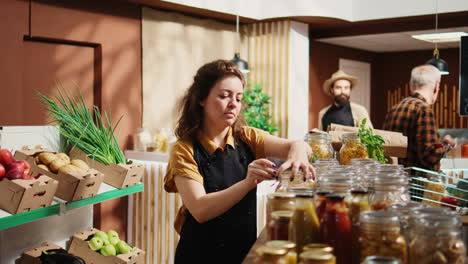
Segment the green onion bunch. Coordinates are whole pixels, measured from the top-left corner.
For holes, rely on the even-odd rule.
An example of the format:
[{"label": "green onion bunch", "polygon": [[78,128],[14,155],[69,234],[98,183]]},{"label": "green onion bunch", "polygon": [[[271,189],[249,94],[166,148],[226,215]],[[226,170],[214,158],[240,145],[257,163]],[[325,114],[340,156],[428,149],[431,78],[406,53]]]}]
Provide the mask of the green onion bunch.
[{"label": "green onion bunch", "polygon": [[59,95],[54,97],[55,101],[37,91],[36,92],[45,105],[51,116],[54,120],[53,123],[59,124],[59,132],[70,144],[83,152],[90,158],[107,165],[112,164],[126,164],[126,159],[114,135],[114,131],[122,118],[121,116],[115,125],[113,125],[110,116],[104,113],[104,121],[98,106],[93,106],[94,114],[94,119],[86,105],[82,94],[77,98],[71,98],[65,91],[65,89],[58,87],[58,91]]}]

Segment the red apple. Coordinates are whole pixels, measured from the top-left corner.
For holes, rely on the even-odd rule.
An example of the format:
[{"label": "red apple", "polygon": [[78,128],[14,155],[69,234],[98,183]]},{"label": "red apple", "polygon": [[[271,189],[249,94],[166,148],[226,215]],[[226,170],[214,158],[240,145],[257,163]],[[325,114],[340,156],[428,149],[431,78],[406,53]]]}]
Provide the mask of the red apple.
[{"label": "red apple", "polygon": [[30,165],[27,161],[24,160],[20,160],[13,163],[21,163],[23,165],[24,169],[24,174],[30,174],[31,170],[31,166]]},{"label": "red apple", "polygon": [[11,168],[7,173],[6,176],[9,180],[23,179],[23,172],[17,169],[12,170]]},{"label": "red apple", "polygon": [[29,180],[36,179],[34,177],[28,174],[24,173],[22,177],[24,180]]},{"label": "red apple", "polygon": [[9,165],[15,161],[10,151],[6,149],[0,149],[0,162],[4,167],[8,167]]},{"label": "red apple", "polygon": [[0,180],[4,178],[6,174],[6,171],[4,166],[0,163]]}]

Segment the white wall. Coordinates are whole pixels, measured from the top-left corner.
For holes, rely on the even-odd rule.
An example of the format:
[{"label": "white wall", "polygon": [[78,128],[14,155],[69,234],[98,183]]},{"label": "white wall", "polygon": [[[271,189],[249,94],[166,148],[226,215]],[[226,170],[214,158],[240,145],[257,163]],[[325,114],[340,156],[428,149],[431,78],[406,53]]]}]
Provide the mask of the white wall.
[{"label": "white wall", "polygon": [[289,52],[289,80],[288,103],[288,138],[295,139],[302,139],[308,130],[308,117],[309,111],[308,107],[309,91],[309,49],[308,24],[291,21]]}]

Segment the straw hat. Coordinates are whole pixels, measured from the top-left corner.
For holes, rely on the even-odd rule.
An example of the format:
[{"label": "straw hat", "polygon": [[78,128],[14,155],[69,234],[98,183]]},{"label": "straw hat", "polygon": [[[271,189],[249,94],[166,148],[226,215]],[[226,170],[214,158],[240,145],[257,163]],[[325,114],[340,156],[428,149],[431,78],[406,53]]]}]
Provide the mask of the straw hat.
[{"label": "straw hat", "polygon": [[347,74],[341,70],[338,70],[338,71],[332,74],[331,78],[325,81],[323,85],[323,89],[326,94],[330,96],[332,96],[332,94],[330,92],[331,85],[336,81],[339,80],[343,80],[341,79],[347,80],[351,82],[351,90],[357,83],[357,78],[353,76],[351,76]]}]

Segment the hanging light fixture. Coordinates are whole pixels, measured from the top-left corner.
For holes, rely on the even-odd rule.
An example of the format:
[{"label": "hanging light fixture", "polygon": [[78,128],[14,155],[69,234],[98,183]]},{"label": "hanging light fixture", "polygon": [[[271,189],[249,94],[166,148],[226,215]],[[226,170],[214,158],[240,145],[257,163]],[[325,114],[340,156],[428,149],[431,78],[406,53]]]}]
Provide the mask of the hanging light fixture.
[{"label": "hanging light fixture", "polygon": [[[441,59],[440,60],[439,51],[437,47],[437,41],[435,44],[435,48],[433,53],[433,57],[429,60],[426,63],[434,66],[440,70],[441,75],[448,75],[449,73],[448,66],[447,62]],[[435,31],[437,34],[438,28],[438,0],[436,0],[436,12],[435,17],[436,15],[435,27]]]},{"label": "hanging light fixture", "polygon": [[230,61],[235,64],[239,70],[243,73],[247,73],[250,71],[248,65],[247,61],[241,59],[240,54],[240,43],[239,24],[239,17],[240,16],[236,15],[236,43],[237,48],[233,59]]}]

